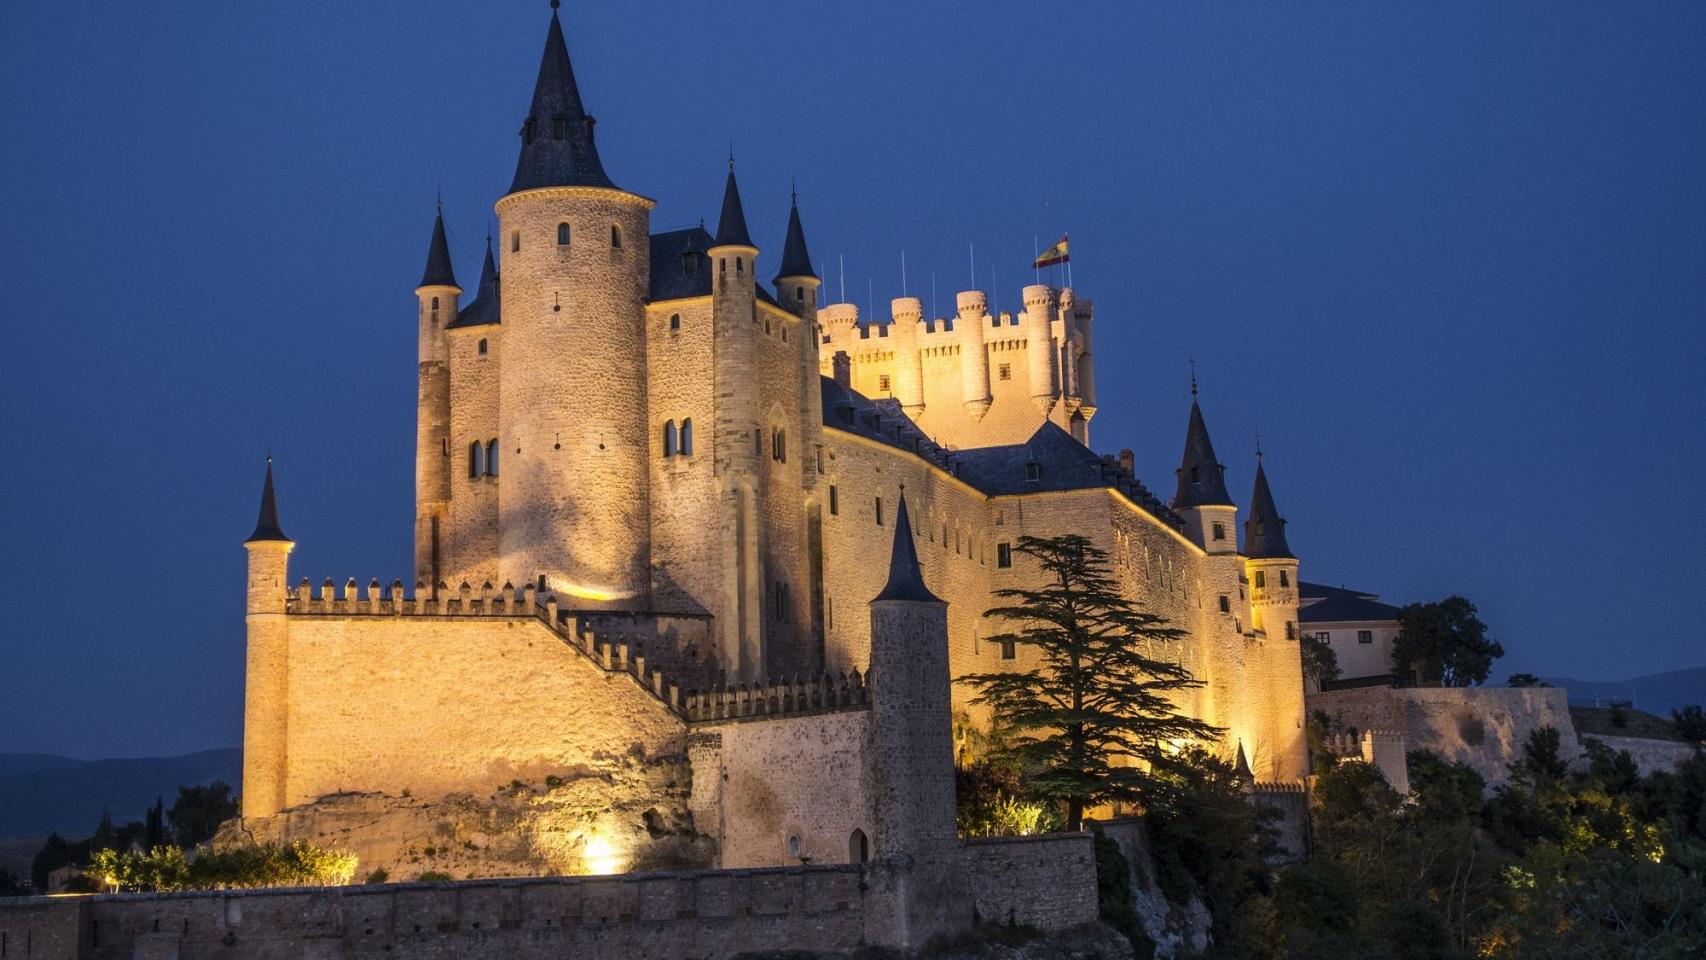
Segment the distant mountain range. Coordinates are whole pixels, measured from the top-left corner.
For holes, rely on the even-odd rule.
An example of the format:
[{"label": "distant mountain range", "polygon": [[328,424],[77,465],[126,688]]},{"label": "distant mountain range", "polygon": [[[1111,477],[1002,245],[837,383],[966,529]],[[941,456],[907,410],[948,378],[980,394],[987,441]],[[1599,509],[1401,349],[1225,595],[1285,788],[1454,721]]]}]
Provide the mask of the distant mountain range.
[{"label": "distant mountain range", "polygon": [[116,824],[142,819],[156,798],[163,797],[169,810],[181,786],[203,785],[219,779],[238,788],[241,771],[241,750],[232,747],[166,758],[83,760],[44,754],[0,754],[0,836],[38,836],[52,832],[80,836],[94,832],[104,809],[110,809]]},{"label": "distant mountain range", "polygon": [[1546,683],[1567,688],[1572,703],[1588,703],[1595,700],[1634,699],[1636,708],[1668,719],[1671,711],[1689,704],[1706,705],[1706,667],[1697,667],[1617,681],[1589,681],[1561,678],[1544,678]]}]

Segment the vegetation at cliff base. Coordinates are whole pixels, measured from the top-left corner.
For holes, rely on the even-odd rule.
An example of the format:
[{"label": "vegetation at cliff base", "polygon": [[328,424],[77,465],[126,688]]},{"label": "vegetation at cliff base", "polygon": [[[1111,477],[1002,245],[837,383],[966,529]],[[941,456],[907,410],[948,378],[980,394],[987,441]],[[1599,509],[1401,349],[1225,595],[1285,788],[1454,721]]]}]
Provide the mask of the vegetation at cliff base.
[{"label": "vegetation at cliff base", "polygon": [[133,892],[347,885],[357,871],[357,857],[346,851],[321,848],[302,840],[284,844],[262,844],[223,850],[197,849],[192,860],[177,846],[160,846],[146,853],[97,850],[84,874],[100,889]]}]

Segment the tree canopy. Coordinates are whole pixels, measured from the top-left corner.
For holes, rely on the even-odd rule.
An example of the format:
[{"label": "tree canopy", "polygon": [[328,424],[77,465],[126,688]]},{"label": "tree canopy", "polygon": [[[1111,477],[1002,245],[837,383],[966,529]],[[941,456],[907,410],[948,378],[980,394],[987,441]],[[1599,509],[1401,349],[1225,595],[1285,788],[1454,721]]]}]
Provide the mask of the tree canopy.
[{"label": "tree canopy", "polygon": [[1399,610],[1400,633],[1393,647],[1393,672],[1408,677],[1414,670],[1422,682],[1452,687],[1480,685],[1488,678],[1493,662],[1504,655],[1503,645],[1486,637],[1486,625],[1478,618],[1476,606],[1461,596],[1453,595],[1439,602],[1410,604]]},{"label": "tree canopy", "polygon": [[1024,651],[1021,669],[960,677],[979,691],[972,702],[992,707],[996,726],[995,756],[1029,775],[1025,788],[1031,796],[1064,804],[1067,830],[1079,830],[1086,808],[1110,802],[1147,803],[1167,791],[1169,775],[1182,772],[1181,746],[1218,737],[1221,729],[1179,713],[1170,695],[1201,685],[1175,657],[1184,634],[1163,617],[1146,612],[1120,593],[1104,552],[1080,535],[1052,538],[1020,537],[1014,551],[1034,561],[1040,573],[1035,587],[1002,589],[995,594],[1007,603],[986,613],[1010,629],[989,639],[991,644],[1011,644]]}]

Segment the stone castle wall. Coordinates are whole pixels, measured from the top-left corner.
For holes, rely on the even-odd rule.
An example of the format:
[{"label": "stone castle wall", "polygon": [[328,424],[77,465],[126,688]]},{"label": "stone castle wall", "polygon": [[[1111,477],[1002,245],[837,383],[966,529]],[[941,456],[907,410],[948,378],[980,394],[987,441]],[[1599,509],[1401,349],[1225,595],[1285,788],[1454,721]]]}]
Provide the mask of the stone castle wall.
[{"label": "stone castle wall", "polygon": [[1450,762],[1464,762],[1476,770],[1491,786],[1508,780],[1508,765],[1521,757],[1524,743],[1533,731],[1547,725],[1559,730],[1561,737],[1561,755],[1568,761],[1582,752],[1568,709],[1567,691],[1562,688],[1390,688],[1381,687],[1339,690],[1308,694],[1308,709],[1326,711],[1336,727],[1402,733],[1410,750],[1427,750]]},{"label": "stone castle wall", "polygon": [[535,780],[630,753],[645,757],[683,753],[686,724],[631,675],[607,672],[534,617],[338,616],[289,616],[289,683],[286,806],[345,791],[432,796],[507,783],[512,779]]}]

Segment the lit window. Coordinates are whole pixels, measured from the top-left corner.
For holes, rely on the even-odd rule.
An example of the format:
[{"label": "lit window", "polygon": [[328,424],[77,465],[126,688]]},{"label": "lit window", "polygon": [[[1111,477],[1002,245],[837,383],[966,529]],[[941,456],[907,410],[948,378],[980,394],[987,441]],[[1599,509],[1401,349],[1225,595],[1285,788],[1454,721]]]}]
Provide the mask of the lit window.
[{"label": "lit window", "polygon": [[571,228],[568,223],[564,222],[558,224],[557,233],[557,243],[561,246],[569,246],[571,239]]},{"label": "lit window", "polygon": [[998,568],[1011,568],[1012,564],[1012,550],[1010,542],[1002,542],[997,544],[997,564]]},{"label": "lit window", "polygon": [[1225,528],[1224,523],[1216,522],[1212,524],[1212,538],[1216,541],[1221,541],[1225,540]]},{"label": "lit window", "polygon": [[1256,588],[1261,589],[1265,588],[1265,572],[1260,570],[1255,572],[1255,577],[1254,584]]},{"label": "lit window", "polygon": [[1373,644],[1372,630],[1357,630],[1357,642],[1360,644]]},{"label": "lit window", "polygon": [[1330,632],[1317,632],[1314,636],[1316,640],[1322,643],[1330,643]]}]

